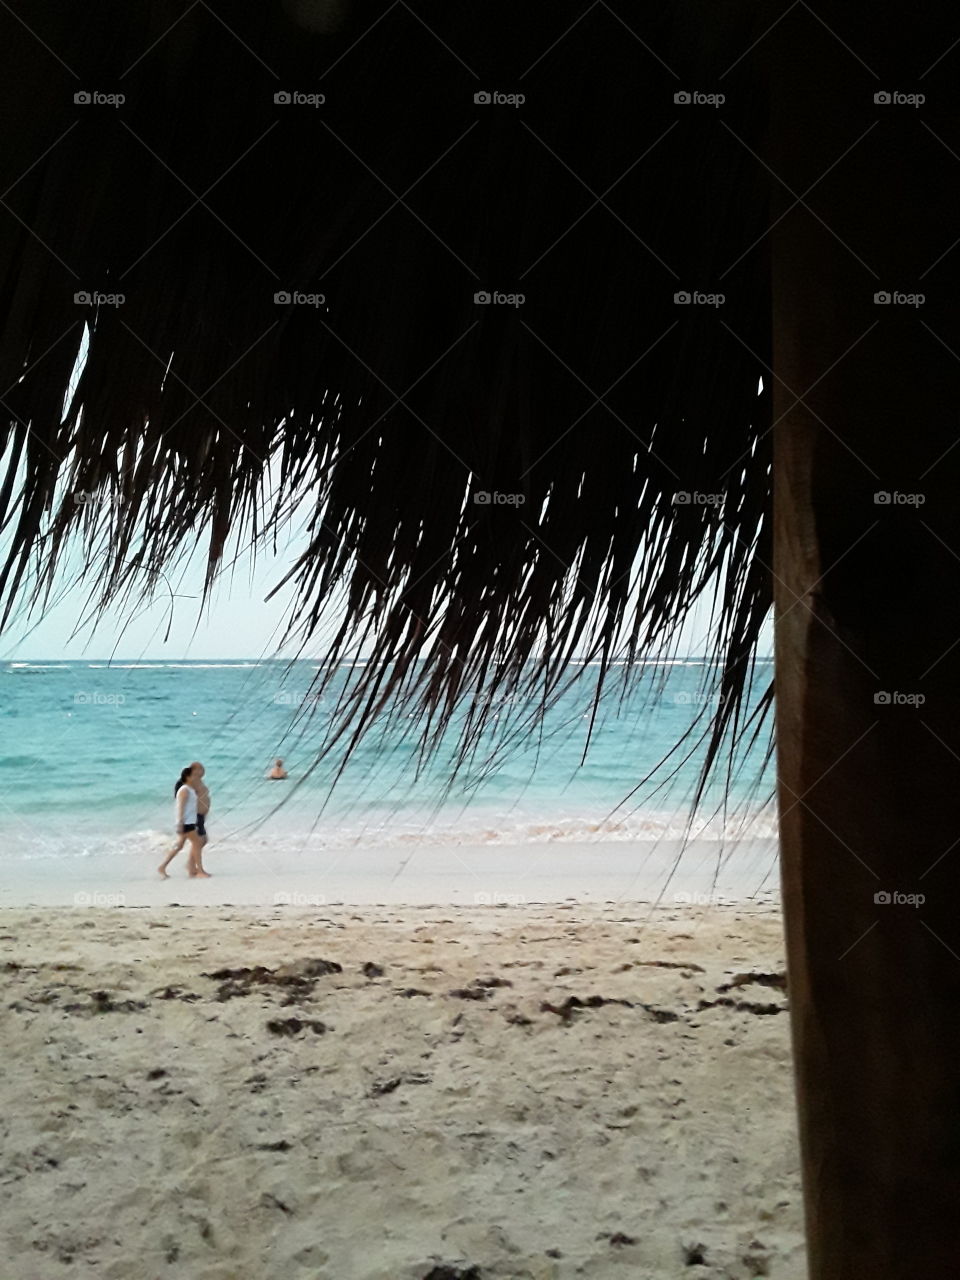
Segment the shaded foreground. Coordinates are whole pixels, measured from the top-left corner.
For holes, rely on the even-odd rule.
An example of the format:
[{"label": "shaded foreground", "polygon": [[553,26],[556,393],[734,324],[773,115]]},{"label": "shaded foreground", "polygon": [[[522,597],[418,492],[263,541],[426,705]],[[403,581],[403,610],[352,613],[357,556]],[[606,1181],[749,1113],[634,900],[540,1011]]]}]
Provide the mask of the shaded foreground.
[{"label": "shaded foreground", "polygon": [[516,908],[342,908],[306,913],[222,908],[2,913],[4,1079],[1,1226],[11,1276],[214,1280],[308,1276],[317,1280],[563,1280],[567,1277],[802,1277],[804,1260],[780,919],[769,907],[661,908],[571,904]]}]

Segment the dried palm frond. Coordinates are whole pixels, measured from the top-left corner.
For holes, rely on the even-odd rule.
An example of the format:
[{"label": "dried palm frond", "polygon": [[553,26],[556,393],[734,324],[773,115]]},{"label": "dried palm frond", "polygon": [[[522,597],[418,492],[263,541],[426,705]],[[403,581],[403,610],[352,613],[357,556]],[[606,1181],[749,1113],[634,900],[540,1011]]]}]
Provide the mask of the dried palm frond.
[{"label": "dried palm frond", "polygon": [[[770,354],[766,189],[761,162],[765,95],[748,52],[755,38],[746,7],[680,20],[659,6],[560,0],[548,6],[443,3],[340,4],[327,22],[323,3],[177,2],[27,5],[15,0],[2,13],[6,139],[0,215],[0,270],[7,319],[0,355],[6,449],[0,501],[6,553],[0,577],[6,620],[17,600],[42,598],[74,539],[84,539],[88,587],[100,606],[152,590],[166,564],[202,537],[212,583],[231,530],[265,540],[308,495],[313,509],[308,545],[294,571],[298,597],[290,635],[314,635],[326,603],[342,592],[344,609],[325,657],[329,672],[364,639],[371,653],[343,705],[336,732],[354,741],[389,703],[417,706],[427,744],[468,695],[466,750],[491,700],[523,687],[547,703],[582,658],[631,660],[668,643],[694,602],[714,592],[720,700],[709,757],[738,720],[759,630],[769,607],[769,393],[757,394]],[[725,94],[723,108],[674,101],[677,91]],[[722,306],[675,303],[679,291],[726,295]],[[474,101],[478,92],[525,95],[523,105]],[[476,303],[482,292],[525,296],[522,304]],[[324,105],[275,101],[275,94],[325,95]],[[75,101],[75,94],[124,94],[123,104]],[[125,296],[93,307],[73,300],[82,292]],[[323,303],[275,303],[282,292],[323,296]],[[88,343],[77,388],[68,396],[82,340]]]}]

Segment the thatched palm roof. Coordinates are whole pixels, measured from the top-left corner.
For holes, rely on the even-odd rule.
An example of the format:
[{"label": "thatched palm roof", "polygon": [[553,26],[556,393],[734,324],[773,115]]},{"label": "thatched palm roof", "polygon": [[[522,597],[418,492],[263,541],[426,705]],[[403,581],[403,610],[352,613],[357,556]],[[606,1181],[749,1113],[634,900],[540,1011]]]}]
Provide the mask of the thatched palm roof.
[{"label": "thatched palm roof", "polygon": [[[769,395],[757,393],[770,351],[762,92],[748,50],[761,33],[734,9],[684,30],[667,25],[662,7],[565,0],[542,6],[444,3],[220,0],[27,4],[15,0],[3,10],[5,129],[0,265],[6,322],[0,360],[7,455],[0,503],[10,550],[0,579],[6,608],[45,587],[73,537],[86,537],[90,589],[105,603],[144,587],[198,535],[207,542],[212,579],[231,529],[263,536],[308,493],[316,502],[310,544],[298,567],[298,625],[309,634],[324,602],[342,587],[348,603],[330,658],[365,632],[374,637],[367,694],[415,671],[424,703],[445,712],[468,685],[529,679],[535,653],[540,690],[559,678],[572,653],[646,652],[670,633],[703,590],[717,591],[717,648],[725,660],[721,722],[734,715],[771,590],[769,567]],[[724,107],[674,103],[679,90],[725,93]],[[85,324],[90,345],[78,388],[63,411]],[[679,290],[725,294],[723,306],[674,304]],[[475,304],[482,290],[526,295],[522,306]],[[278,291],[325,295],[323,306],[275,304]],[[475,103],[479,90],[525,95],[523,106]],[[78,306],[79,291],[125,295],[122,305]],[[326,95],[324,106],[275,102],[276,92]],[[123,105],[74,101],[77,93],[124,94]],[[279,482],[280,506],[263,502],[269,479]],[[76,502],[76,493],[113,495],[117,502]],[[476,502],[477,493],[513,495],[510,502]],[[675,494],[723,495],[683,504]]]}]

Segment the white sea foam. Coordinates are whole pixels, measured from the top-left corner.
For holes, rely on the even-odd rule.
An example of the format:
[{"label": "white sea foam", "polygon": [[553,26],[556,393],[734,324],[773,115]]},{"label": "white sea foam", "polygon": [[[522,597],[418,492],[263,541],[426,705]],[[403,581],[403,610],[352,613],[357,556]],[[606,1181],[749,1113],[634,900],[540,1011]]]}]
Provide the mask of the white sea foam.
[{"label": "white sea foam", "polygon": [[70,664],[57,663],[53,664],[44,664],[25,662],[11,662],[8,666],[12,669],[35,670],[71,670]]},{"label": "white sea foam", "polygon": [[[777,833],[776,815],[762,812],[688,823],[683,814],[651,813],[604,819],[573,817],[554,819],[523,818],[511,821],[491,815],[454,823],[416,823],[409,819],[348,825],[318,822],[315,826],[285,824],[275,816],[265,823],[236,826],[223,816],[211,828],[211,847],[234,853],[261,849],[265,843],[279,853],[344,849],[509,848],[539,850],[545,846],[627,844],[654,845],[664,841],[694,841],[723,847],[750,841],[776,841]],[[9,832],[0,861],[67,859],[104,855],[152,855],[170,844],[173,832],[152,828],[131,829],[118,835],[46,829],[43,834]]]}]

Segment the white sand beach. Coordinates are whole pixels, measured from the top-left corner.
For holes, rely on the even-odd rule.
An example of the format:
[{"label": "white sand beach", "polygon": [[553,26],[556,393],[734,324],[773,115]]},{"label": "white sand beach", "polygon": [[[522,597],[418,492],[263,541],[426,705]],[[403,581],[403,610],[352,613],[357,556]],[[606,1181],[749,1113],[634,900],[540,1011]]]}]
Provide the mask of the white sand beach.
[{"label": "white sand beach", "polygon": [[318,848],[286,838],[265,838],[237,846],[214,835],[203,856],[212,880],[187,880],[184,853],[170,866],[170,880],[160,881],[156,866],[172,842],[169,833],[150,832],[122,853],[16,859],[4,864],[0,887],[0,907],[45,906],[254,906],[394,905],[448,903],[461,906],[516,905],[557,902],[660,901],[705,905],[746,900],[777,902],[779,888],[776,839],[762,838],[722,842],[717,840],[585,841],[485,845],[429,843],[412,839],[409,844]]},{"label": "white sand beach", "polygon": [[[774,905],[698,906],[576,901],[513,905],[202,906],[201,887],[179,880],[163,886],[168,905],[6,909],[0,915],[4,1046],[0,1223],[9,1280],[307,1280],[571,1280],[575,1277],[803,1278],[804,1254],[780,919]],[[201,886],[218,900],[229,892],[226,877]]]}]

